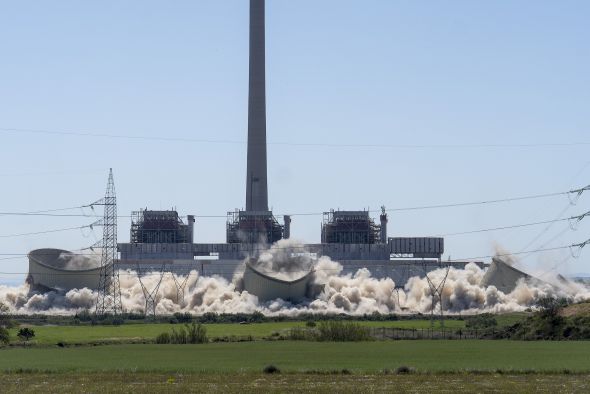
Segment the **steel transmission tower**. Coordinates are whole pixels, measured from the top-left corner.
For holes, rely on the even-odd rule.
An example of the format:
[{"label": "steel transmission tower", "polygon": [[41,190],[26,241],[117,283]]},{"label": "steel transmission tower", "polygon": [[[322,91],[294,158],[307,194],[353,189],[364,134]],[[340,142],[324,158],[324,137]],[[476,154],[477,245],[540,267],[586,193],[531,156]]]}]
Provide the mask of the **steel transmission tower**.
[{"label": "steel transmission tower", "polygon": [[115,314],[113,315],[122,314],[122,308],[120,288],[119,275],[114,265],[117,254],[117,219],[116,198],[112,167],[109,173],[108,182],[104,199],[98,201],[92,205],[104,205],[103,230],[103,237],[101,245],[102,252],[98,293],[96,308],[96,315]]}]

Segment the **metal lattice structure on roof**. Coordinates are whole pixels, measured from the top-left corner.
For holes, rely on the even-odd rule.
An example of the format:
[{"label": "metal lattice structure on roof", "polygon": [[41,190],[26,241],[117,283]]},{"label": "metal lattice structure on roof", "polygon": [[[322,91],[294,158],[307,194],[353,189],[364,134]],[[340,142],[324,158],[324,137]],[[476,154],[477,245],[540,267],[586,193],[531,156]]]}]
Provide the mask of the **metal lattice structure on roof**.
[{"label": "metal lattice structure on roof", "polygon": [[135,244],[140,243],[168,243],[172,244],[179,243],[193,243],[194,220],[194,216],[189,215],[187,224],[184,223],[175,210],[162,211],[150,210],[145,209],[140,211],[132,212],[132,220],[130,234],[130,242]]},{"label": "metal lattice structure on roof", "polygon": [[236,210],[228,213],[226,232],[227,244],[241,243],[246,244],[272,244],[284,238],[283,237],[284,227],[278,223],[276,219],[270,211],[261,212]]},{"label": "metal lattice structure on roof", "polygon": [[369,211],[336,211],[332,210],[323,214],[323,220],[321,236],[322,243],[345,244],[374,244],[380,242],[381,236],[381,226],[375,223],[369,215]]}]

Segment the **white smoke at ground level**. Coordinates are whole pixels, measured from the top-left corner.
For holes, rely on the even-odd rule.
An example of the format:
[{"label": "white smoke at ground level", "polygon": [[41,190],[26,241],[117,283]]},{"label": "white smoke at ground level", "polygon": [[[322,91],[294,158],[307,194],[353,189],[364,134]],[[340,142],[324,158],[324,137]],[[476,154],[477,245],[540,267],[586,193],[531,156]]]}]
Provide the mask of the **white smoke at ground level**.
[{"label": "white smoke at ground level", "polygon": [[[428,313],[433,309],[433,299],[428,280],[423,277],[412,277],[401,290],[391,278],[374,278],[368,268],[360,269],[353,273],[344,274],[342,265],[323,256],[314,264],[313,285],[320,285],[324,288],[315,299],[295,304],[279,299],[263,303],[255,296],[239,289],[239,274],[232,281],[216,276],[200,276],[196,270],[188,275],[184,293],[178,291],[177,284],[182,282],[184,277],[178,274],[175,281],[172,273],[164,273],[156,297],[156,313],[162,315],[184,312],[199,315],[207,312],[222,313],[251,313],[258,311],[270,316],[277,315],[295,316],[302,313],[363,315],[378,312],[383,314],[394,313]],[[512,292],[505,294],[493,286],[483,287],[479,284],[485,272],[476,264],[469,264],[463,269],[449,268],[443,292],[443,308],[446,313],[508,312],[521,311],[534,305],[538,299],[548,296],[563,297],[576,301],[590,298],[590,292],[587,287],[577,284],[558,288],[546,282],[520,281]],[[43,293],[33,293],[27,285],[13,287],[0,285],[0,302],[6,305],[11,313],[26,314],[40,313],[55,314],[72,314],[86,310],[93,310],[98,293],[89,289],[71,290],[66,292],[54,291]],[[135,272],[131,271],[120,271],[122,305],[126,312],[145,313],[145,294]],[[149,293],[156,288],[160,279],[160,273],[154,272],[142,276],[142,282]],[[447,270],[443,268],[428,272],[428,278],[437,285],[445,276]],[[438,301],[436,297],[434,307],[438,309]]]},{"label": "white smoke at ground level", "polygon": [[90,256],[92,257],[66,252],[60,254],[57,260],[57,266],[62,267],[67,270],[84,270],[91,269],[99,267],[100,263],[100,256]]}]

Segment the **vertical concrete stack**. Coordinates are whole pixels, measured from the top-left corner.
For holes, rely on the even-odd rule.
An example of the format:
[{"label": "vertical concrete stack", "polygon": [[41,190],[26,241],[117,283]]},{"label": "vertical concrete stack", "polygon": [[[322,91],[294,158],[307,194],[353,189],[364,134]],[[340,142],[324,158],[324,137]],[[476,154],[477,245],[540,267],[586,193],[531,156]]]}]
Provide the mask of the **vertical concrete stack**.
[{"label": "vertical concrete stack", "polygon": [[247,176],[246,211],[264,212],[268,211],[267,166],[266,137],[266,107],[265,84],[265,0],[250,0],[250,33],[249,56],[249,96],[248,129]]}]

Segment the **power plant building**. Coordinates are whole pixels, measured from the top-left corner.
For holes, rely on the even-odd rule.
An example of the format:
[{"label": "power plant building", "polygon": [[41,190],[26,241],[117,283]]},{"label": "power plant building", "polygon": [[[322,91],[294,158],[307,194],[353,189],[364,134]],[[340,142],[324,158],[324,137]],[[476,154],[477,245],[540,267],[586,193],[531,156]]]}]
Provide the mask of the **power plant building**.
[{"label": "power plant building", "polygon": [[167,211],[157,211],[145,209],[132,213],[132,218],[130,234],[130,242],[134,244],[143,243],[193,243],[194,222],[195,222],[194,216],[190,215],[187,218],[187,224],[183,223],[177,212],[173,210]]},{"label": "power plant building", "polygon": [[[264,283],[275,289],[282,289],[286,298],[296,299],[293,288],[299,296],[304,286],[291,283],[283,283],[244,264],[246,260],[256,257],[261,249],[291,236],[291,216],[283,216],[283,224],[278,223],[268,205],[265,49],[265,0],[250,0],[248,118],[245,209],[230,211],[226,218],[226,243],[194,243],[193,230],[194,217],[189,216],[186,225],[182,223],[175,211],[143,211],[133,216],[130,242],[117,245],[120,255],[119,263],[122,268],[163,269],[183,273],[195,268],[203,275],[219,275],[231,280],[234,274],[240,270],[245,270],[246,288],[266,299],[270,293],[262,289]],[[426,271],[442,267],[441,258],[444,251],[444,242],[443,238],[421,237],[403,237],[389,238],[387,232],[388,219],[386,209],[382,207],[377,224],[368,211],[331,210],[323,214],[320,243],[303,245],[302,251],[317,258],[327,256],[343,265],[345,273],[353,272],[360,268],[368,268],[375,277],[392,277],[401,287],[410,276],[423,276]],[[451,264],[462,268],[467,262]]]},{"label": "power plant building", "polygon": [[322,228],[321,237],[322,243],[351,244],[373,244],[381,242],[384,243],[387,241],[386,236],[382,238],[381,227],[374,222],[367,211],[336,211],[332,210],[325,213]]}]

